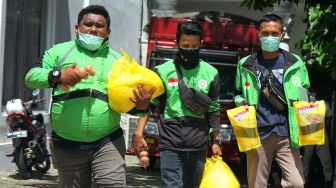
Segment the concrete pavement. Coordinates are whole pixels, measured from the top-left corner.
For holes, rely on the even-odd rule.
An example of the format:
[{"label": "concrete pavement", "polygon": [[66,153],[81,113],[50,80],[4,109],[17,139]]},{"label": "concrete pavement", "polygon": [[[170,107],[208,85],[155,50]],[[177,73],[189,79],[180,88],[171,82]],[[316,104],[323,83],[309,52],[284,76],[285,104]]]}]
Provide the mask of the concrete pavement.
[{"label": "concrete pavement", "polygon": [[8,131],[8,126],[4,124],[0,124],[0,143],[6,143],[11,141],[11,139],[7,139],[6,135]]},{"label": "concrete pavement", "polygon": [[[33,178],[28,180],[22,180],[19,176],[16,170],[16,165],[12,165],[4,171],[2,169],[0,172],[0,188],[19,188],[23,187],[28,188],[57,188],[58,179],[57,172],[53,167],[45,174],[40,174],[34,170],[32,174]],[[126,165],[127,187],[131,188],[132,187],[140,188],[143,187],[159,188],[161,183],[160,180],[160,174],[159,169],[149,170],[144,170],[140,168],[138,164],[138,160],[136,156],[126,155]],[[2,160],[2,162],[9,163],[11,159],[7,157],[7,160]]]}]

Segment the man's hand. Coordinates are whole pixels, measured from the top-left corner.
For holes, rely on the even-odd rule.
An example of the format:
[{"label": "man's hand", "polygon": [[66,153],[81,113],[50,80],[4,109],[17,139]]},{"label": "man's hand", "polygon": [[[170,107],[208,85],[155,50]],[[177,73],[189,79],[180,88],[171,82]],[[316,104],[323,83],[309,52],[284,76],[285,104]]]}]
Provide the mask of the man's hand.
[{"label": "man's hand", "polygon": [[71,66],[61,70],[61,76],[60,81],[62,85],[71,86],[73,86],[81,81],[82,78],[80,73],[78,72],[77,67],[77,62],[74,62]]},{"label": "man's hand", "polygon": [[241,104],[247,108],[250,104],[249,104],[247,100],[243,100]]},{"label": "man's hand", "polygon": [[217,157],[221,157],[222,155],[222,153],[221,148],[219,144],[213,144],[212,147],[212,152],[213,156]]},{"label": "man's hand", "polygon": [[315,97],[311,96],[310,95],[309,100],[311,104],[316,102],[317,101]]},{"label": "man's hand", "polygon": [[148,147],[146,142],[142,135],[135,133],[133,136],[133,145],[137,156],[139,156],[141,151],[147,151],[148,149]]},{"label": "man's hand", "polygon": [[157,88],[151,88],[148,92],[146,89],[143,84],[138,84],[137,87],[138,87],[138,91],[137,92],[135,88],[133,91],[133,92],[135,96],[135,100],[134,98],[130,98],[130,100],[134,103],[135,103],[137,111],[138,110],[145,110],[147,109],[150,102],[151,98],[154,93],[156,89]]}]

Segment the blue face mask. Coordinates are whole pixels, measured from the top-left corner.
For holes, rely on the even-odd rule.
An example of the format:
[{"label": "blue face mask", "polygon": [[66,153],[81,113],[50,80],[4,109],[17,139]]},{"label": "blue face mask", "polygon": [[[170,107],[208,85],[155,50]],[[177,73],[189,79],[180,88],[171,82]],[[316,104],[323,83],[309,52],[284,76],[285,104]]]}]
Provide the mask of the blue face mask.
[{"label": "blue face mask", "polygon": [[97,36],[89,34],[81,33],[79,31],[78,39],[82,46],[91,51],[95,51],[99,49],[102,45],[104,40],[104,38]]},{"label": "blue face mask", "polygon": [[278,50],[279,48],[281,38],[279,37],[274,37],[270,36],[268,37],[264,37],[260,38],[261,42],[261,47],[263,51],[269,52],[273,52]]}]

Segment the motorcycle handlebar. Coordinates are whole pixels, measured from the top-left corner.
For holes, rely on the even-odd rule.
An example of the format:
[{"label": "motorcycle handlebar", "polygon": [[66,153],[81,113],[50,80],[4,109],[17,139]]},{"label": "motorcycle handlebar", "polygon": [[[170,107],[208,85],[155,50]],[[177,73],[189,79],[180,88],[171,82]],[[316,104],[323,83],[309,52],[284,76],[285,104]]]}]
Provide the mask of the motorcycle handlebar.
[{"label": "motorcycle handlebar", "polygon": [[23,104],[27,107],[31,107],[32,108],[39,103],[40,103],[46,100],[46,98],[41,98],[43,99],[34,100],[36,99],[28,101]]},{"label": "motorcycle handlebar", "polygon": [[35,103],[38,103],[43,102],[47,99],[45,98],[41,98],[43,99],[35,100]]}]

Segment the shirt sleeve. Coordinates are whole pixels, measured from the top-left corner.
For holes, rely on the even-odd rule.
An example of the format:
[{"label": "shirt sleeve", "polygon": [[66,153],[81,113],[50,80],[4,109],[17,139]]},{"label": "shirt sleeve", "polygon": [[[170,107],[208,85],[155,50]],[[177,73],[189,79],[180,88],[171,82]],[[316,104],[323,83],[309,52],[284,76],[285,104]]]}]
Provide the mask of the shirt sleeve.
[{"label": "shirt sleeve", "polygon": [[209,108],[207,115],[208,122],[209,126],[215,130],[218,130],[220,127],[220,112],[219,93],[220,87],[219,80],[219,76],[218,72],[216,76],[215,76],[213,81],[211,82],[208,96],[210,97],[212,101]]},{"label": "shirt sleeve", "polygon": [[242,94],[242,90],[241,75],[241,68],[240,63],[238,63],[237,70],[236,69],[235,84],[235,89],[236,97],[235,95],[234,101],[236,105],[237,106],[241,106],[243,101],[246,100],[243,96]]},{"label": "shirt sleeve", "polygon": [[33,89],[37,88],[41,89],[50,87],[48,80],[49,72],[54,69],[56,69],[57,60],[56,59],[54,53],[54,48],[52,48],[45,52],[45,53],[42,61],[36,62],[33,66],[28,72],[25,77],[25,83],[28,88],[33,88]]},{"label": "shirt sleeve", "polygon": [[301,77],[302,85],[304,88],[309,88],[310,86],[310,82],[308,73],[307,69],[305,65],[303,65],[303,67],[302,65],[300,69],[301,73]]}]

